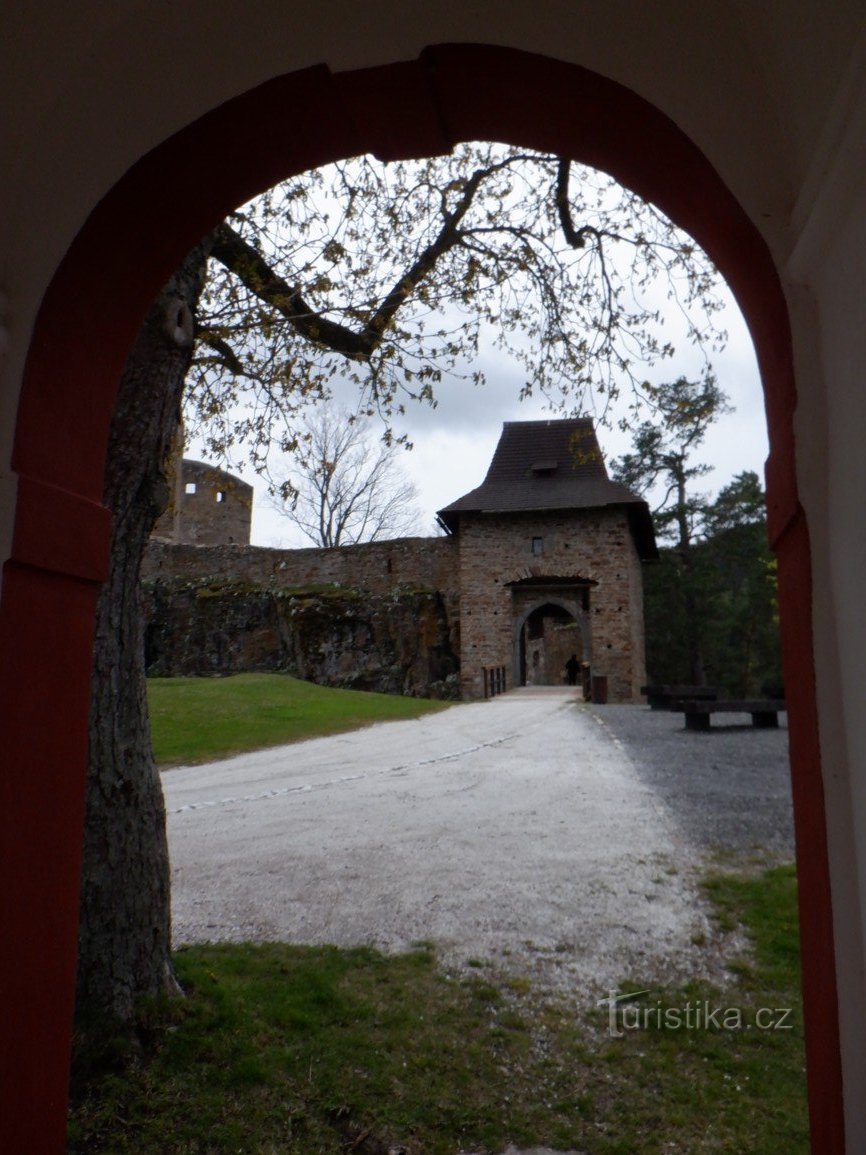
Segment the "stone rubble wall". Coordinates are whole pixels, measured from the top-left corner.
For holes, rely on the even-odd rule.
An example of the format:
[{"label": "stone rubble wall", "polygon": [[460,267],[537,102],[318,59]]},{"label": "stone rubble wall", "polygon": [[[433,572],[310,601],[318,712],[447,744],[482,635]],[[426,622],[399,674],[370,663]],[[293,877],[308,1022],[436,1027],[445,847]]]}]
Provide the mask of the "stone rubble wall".
[{"label": "stone rubble wall", "polygon": [[282,550],[232,545],[202,546],[150,542],[143,565],[148,673],[152,676],[213,675],[249,671],[283,671],[320,684],[420,696],[458,697],[459,639],[459,607],[456,540],[449,538],[409,538],[327,549]]},{"label": "stone rubble wall", "polygon": [[370,594],[331,586],[276,589],[238,582],[170,580],[164,578],[144,582],[147,672],[151,676],[210,676],[246,672],[283,672],[323,685],[427,697],[453,698],[458,696],[459,637],[457,620],[439,591],[394,590],[387,594]]}]

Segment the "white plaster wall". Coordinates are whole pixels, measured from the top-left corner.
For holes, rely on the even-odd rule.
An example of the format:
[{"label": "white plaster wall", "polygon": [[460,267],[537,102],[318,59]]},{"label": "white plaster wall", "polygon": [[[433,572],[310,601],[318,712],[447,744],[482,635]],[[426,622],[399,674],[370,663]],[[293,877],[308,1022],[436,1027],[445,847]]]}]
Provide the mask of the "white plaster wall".
[{"label": "white plaster wall", "polygon": [[[836,934],[840,1016],[846,1083],[857,1091],[845,1096],[849,1150],[866,1151],[866,905],[866,728],[862,719],[866,691],[866,381],[866,314],[863,285],[866,268],[866,215],[856,206],[846,218],[838,217],[834,239],[815,270],[816,314],[816,358],[826,389],[823,399],[829,453],[821,460],[820,447],[812,445],[805,407],[798,439],[820,467],[801,479],[802,495],[813,537],[816,666]],[[861,173],[861,187],[857,205],[866,200],[866,174]],[[816,412],[815,398],[810,398],[809,411]]]},{"label": "white plaster wall", "polygon": [[866,1151],[866,795],[866,727],[862,724],[866,683],[866,443],[866,311],[863,285],[866,257],[866,37],[861,30],[843,66],[792,211],[792,248],[784,268],[793,329],[799,402],[795,420],[798,484],[810,531],[813,562],[813,630],[836,946],[848,1150]]}]

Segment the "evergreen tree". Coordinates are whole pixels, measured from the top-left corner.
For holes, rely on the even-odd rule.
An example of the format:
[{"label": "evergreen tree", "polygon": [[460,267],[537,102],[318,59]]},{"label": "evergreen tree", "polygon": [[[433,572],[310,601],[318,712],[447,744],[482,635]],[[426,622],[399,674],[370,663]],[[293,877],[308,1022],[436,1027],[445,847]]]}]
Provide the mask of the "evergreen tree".
[{"label": "evergreen tree", "polygon": [[[730,408],[726,397],[711,375],[695,382],[682,377],[671,383],[651,388],[651,397],[656,409],[656,420],[640,424],[633,435],[634,451],[611,463],[614,477],[637,493],[649,496],[660,491],[661,495],[652,512],[658,537],[672,542],[649,583],[648,596],[650,627],[647,638],[648,655],[652,656],[654,644],[658,646],[657,653],[666,655],[660,671],[649,662],[652,680],[704,685],[707,681],[704,652],[707,604],[701,593],[703,577],[694,544],[702,537],[709,504],[705,495],[693,491],[692,482],[708,473],[710,467],[693,461],[694,451],[701,445],[709,425]],[[655,623],[666,632],[664,642],[651,636]],[[677,678],[669,676],[674,669],[680,672]]]},{"label": "evergreen tree", "polygon": [[688,568],[683,568],[679,546],[662,546],[658,563],[645,569],[645,616],[648,677],[651,682],[678,684],[690,681],[692,639],[683,626],[691,613],[707,681],[732,697],[783,696],[776,593],[776,567],[767,540],[764,493],[756,473],[749,471],[737,475],[712,502],[704,500],[701,537],[690,544]]},{"label": "evergreen tree", "polygon": [[764,694],[782,697],[775,562],[768,545],[764,493],[756,473],[748,471],[738,475],[722,489],[708,513],[706,538],[700,549],[705,578],[713,605],[709,618],[711,629],[707,646],[713,679],[735,697],[749,697]]}]

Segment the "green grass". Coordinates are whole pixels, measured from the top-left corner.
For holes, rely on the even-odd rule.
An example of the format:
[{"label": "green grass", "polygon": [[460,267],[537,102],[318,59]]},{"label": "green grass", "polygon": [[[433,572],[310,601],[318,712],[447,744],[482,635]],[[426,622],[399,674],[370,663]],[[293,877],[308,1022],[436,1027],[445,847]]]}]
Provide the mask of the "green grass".
[{"label": "green grass", "polygon": [[634,1005],[675,1007],[704,998],[740,1009],[746,1021],[759,1008],[793,1007],[793,1031],[639,1029],[612,1037],[604,1008],[539,998],[528,982],[502,981],[482,962],[463,977],[442,973],[428,944],[392,958],[368,949],[305,948],[281,945],[196,947],[177,954],[177,969],[189,996],[182,1004],[149,1010],[141,1049],[101,1048],[101,1066],[91,1066],[93,1039],[79,1039],[69,1139],[70,1153],[280,1153],[286,1155],[384,1155],[390,1145],[404,1144],[413,1155],[454,1155],[458,1150],[500,1152],[511,1142],[612,1155],[729,1152],[739,1155],[805,1155],[807,1146],[792,870],[782,867],[755,878],[715,877],[707,885],[726,924],[746,927],[755,943],[734,984],[722,993],[700,983],[683,990],[654,990]]},{"label": "green grass", "polygon": [[154,678],[147,682],[153,744],[157,764],[162,768],[217,759],[252,750],[354,729],[376,722],[411,718],[454,704],[423,699],[322,687],[280,674],[241,674],[224,678]]},{"label": "green grass", "polygon": [[[689,1152],[740,1152],[751,1155],[805,1155],[808,1149],[795,869],[787,864],[749,875],[717,874],[706,880],[705,891],[713,902],[720,931],[744,930],[752,946],[746,956],[727,960],[735,984],[722,991],[705,982],[695,982],[680,990],[655,990],[634,1000],[631,1021],[649,1025],[609,1038],[597,1055],[613,1074],[615,1083],[629,1085],[628,1112],[633,1121],[628,1141],[599,1146],[599,1152],[625,1154],[634,1151],[666,1151],[662,1137],[675,1144],[671,1149]],[[721,1008],[717,1026],[694,1030],[687,1023],[706,1022],[706,1007]],[[620,990],[640,990],[646,983],[621,982]],[[670,1010],[679,1014],[680,1028],[670,1029]],[[661,1129],[655,1140],[652,1129]]]}]

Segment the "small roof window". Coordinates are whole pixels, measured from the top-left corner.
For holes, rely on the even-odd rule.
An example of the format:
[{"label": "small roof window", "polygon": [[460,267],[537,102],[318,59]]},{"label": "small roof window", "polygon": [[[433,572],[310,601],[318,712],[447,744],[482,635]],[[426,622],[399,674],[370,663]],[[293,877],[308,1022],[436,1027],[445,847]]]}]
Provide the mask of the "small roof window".
[{"label": "small roof window", "polygon": [[535,475],[541,475],[550,474],[556,471],[558,467],[558,463],[555,459],[539,460],[531,465],[531,472]]}]

